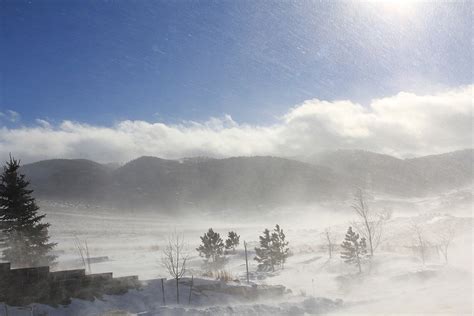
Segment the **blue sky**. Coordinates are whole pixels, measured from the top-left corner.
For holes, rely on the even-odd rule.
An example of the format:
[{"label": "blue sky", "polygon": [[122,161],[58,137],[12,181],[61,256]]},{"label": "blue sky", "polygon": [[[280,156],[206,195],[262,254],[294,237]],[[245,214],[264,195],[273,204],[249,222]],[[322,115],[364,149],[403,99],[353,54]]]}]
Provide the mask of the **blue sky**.
[{"label": "blue sky", "polygon": [[346,99],[367,104],[370,99],[393,95],[401,91],[421,93],[472,83],[472,19],[470,2],[404,4],[401,8],[393,4],[325,1],[321,2],[233,1],[51,1],[2,1],[0,13],[2,23],[0,52],[1,86],[0,113],[12,110],[21,114],[21,124],[32,124],[37,117],[57,124],[64,120],[107,126],[126,119],[171,123],[187,120],[202,121],[229,113],[235,121],[256,124],[271,123],[293,106],[312,98],[327,100]]}]

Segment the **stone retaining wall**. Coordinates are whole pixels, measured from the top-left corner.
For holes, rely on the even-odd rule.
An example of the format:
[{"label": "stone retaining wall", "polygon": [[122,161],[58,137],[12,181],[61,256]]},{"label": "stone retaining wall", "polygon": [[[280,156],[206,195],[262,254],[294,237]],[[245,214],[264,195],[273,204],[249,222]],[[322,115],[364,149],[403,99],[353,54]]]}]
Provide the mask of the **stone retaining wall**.
[{"label": "stone retaining wall", "polygon": [[140,284],[137,276],[113,278],[113,273],[86,274],[84,269],[59,271],[50,272],[50,267],[37,267],[29,268],[11,269],[10,263],[0,263],[0,302],[5,302],[10,305],[22,306],[32,303],[42,303],[51,305],[64,304],[68,304],[72,298],[77,298],[91,300],[100,297],[105,294],[113,295],[126,293],[129,289],[138,288]]}]

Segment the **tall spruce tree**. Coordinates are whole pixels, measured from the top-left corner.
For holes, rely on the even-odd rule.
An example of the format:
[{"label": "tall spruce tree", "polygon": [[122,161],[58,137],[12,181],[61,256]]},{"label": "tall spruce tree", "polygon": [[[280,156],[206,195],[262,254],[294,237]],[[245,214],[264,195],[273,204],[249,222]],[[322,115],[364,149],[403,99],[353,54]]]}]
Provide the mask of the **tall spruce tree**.
[{"label": "tall spruce tree", "polygon": [[367,253],[367,248],[366,239],[364,238],[359,239],[359,234],[355,233],[352,229],[352,227],[349,227],[347,232],[345,236],[345,239],[341,245],[342,249],[341,253],[341,257],[346,263],[353,264],[357,266],[360,274],[362,272],[361,267],[362,262],[368,257]]},{"label": "tall spruce tree", "polygon": [[0,248],[2,251],[2,260],[9,262],[14,266],[19,267],[28,267],[44,265],[52,265],[57,258],[50,252],[56,244],[49,242],[48,228],[50,224],[41,222],[46,215],[38,215],[39,208],[31,195],[33,190],[28,189],[29,183],[25,178],[25,175],[19,173],[20,162],[10,156],[9,160],[3,168],[3,172],[0,176]]}]

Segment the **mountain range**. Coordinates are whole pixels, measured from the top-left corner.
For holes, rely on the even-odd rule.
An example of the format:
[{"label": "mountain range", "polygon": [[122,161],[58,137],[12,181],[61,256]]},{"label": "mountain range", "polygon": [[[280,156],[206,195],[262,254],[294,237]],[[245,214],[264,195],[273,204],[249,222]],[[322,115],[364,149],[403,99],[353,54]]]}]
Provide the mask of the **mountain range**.
[{"label": "mountain range", "polygon": [[82,159],[56,159],[40,161],[22,166],[21,170],[30,181],[36,197],[51,200],[74,201],[108,205],[112,207],[156,210],[162,212],[171,212],[182,209],[222,209],[241,208],[250,209],[311,202],[347,199],[356,187],[361,187],[377,193],[403,197],[417,197],[444,192],[473,185],[473,149],[467,149],[448,153],[409,159],[399,159],[391,156],[360,150],[342,150],[324,153],[304,161],[275,157],[235,157],[222,159],[200,158],[169,160],[144,156],[120,166],[115,164],[104,164]]}]

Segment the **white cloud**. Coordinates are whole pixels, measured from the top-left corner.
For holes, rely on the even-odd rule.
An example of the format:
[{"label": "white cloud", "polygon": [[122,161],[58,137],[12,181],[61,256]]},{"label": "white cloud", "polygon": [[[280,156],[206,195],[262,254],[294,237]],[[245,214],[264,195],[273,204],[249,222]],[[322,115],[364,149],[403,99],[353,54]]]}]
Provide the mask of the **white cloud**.
[{"label": "white cloud", "polygon": [[7,110],[4,112],[0,112],[0,119],[4,119],[10,122],[14,123],[19,121],[20,120],[20,116],[18,112],[11,110]]},{"label": "white cloud", "polygon": [[46,129],[52,127],[50,123],[48,121],[41,119],[36,119],[35,122],[40,126]]},{"label": "white cloud", "polygon": [[189,156],[212,156],[217,157],[257,155],[306,156],[322,150],[349,149],[357,148],[401,156],[411,154],[420,155],[445,152],[462,148],[472,147],[473,84],[432,95],[419,95],[403,92],[391,97],[373,100],[367,107],[347,100],[330,102],[313,99],[291,108],[277,123],[269,126],[258,126],[236,123],[228,114],[223,118],[211,118],[204,123],[189,121],[178,124],[151,123],[143,121],[122,121],[111,127],[94,126],[66,120],[56,127],[43,120],[37,120],[37,125],[30,127],[0,128],[0,158],[5,158],[10,151],[25,162],[50,158],[86,158],[104,162],[109,161],[127,161],[142,155],[151,155],[166,158],[177,158]]}]

